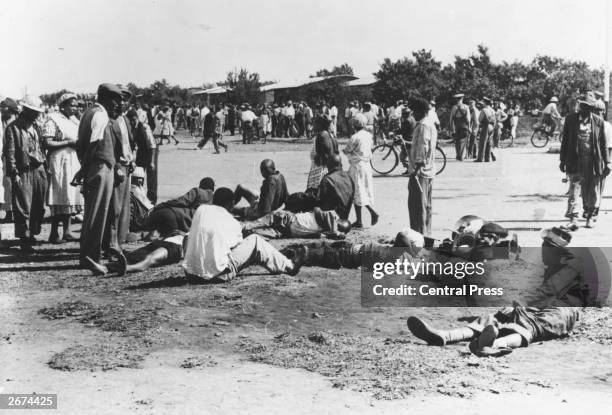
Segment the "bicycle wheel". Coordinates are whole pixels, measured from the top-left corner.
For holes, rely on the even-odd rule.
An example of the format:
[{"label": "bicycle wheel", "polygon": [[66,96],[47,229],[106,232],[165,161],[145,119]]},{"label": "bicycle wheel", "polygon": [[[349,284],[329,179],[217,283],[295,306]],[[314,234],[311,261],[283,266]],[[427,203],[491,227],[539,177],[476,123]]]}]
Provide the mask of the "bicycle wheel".
[{"label": "bicycle wheel", "polygon": [[535,129],[532,134],[531,138],[531,142],[534,147],[539,148],[545,147],[548,143],[549,140],[549,136],[545,132],[540,129]]},{"label": "bicycle wheel", "polygon": [[380,144],[382,145],[375,146],[372,151],[372,156],[370,162],[372,169],[379,174],[384,175],[389,173],[394,170],[398,163],[399,159],[397,153],[394,148],[390,145],[386,144]]},{"label": "bicycle wheel", "polygon": [[441,147],[437,146],[436,148],[435,159],[436,171],[436,175],[438,175],[445,169],[447,160],[444,152]]},{"label": "bicycle wheel", "polygon": [[512,146],[514,138],[512,136],[509,132],[503,132],[498,144],[500,148],[507,148]]}]

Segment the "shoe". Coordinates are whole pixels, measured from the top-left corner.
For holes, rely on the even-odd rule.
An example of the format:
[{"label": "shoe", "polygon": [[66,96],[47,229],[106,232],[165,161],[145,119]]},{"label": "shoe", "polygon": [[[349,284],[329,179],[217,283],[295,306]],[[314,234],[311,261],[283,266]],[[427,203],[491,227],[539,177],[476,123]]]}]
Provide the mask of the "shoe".
[{"label": "shoe", "polygon": [[579,226],[578,227],[578,222],[576,218],[571,218],[569,223],[568,221],[568,223],[561,226],[561,228],[567,230],[571,232],[578,230]]},{"label": "shoe", "polygon": [[108,268],[103,265],[96,262],[88,256],[85,256],[81,261],[81,265],[93,272],[93,275],[99,276],[103,276],[107,274],[108,272]]},{"label": "shoe", "polygon": [[117,257],[116,270],[115,270],[118,276],[125,276],[127,269],[127,260],[125,256],[122,251],[118,251],[111,248],[111,249],[116,257]]},{"label": "shoe", "polygon": [[360,222],[355,222],[350,226],[354,229],[361,229],[363,228],[363,224]]},{"label": "shoe", "polygon": [[473,160],[473,162],[479,162],[479,163],[484,161],[479,159],[474,159],[476,160]]},{"label": "shoe", "polygon": [[299,246],[295,249],[293,257],[291,260],[293,265],[291,270],[287,274],[291,276],[294,276],[298,274],[306,259],[307,252],[307,248],[304,246]]},{"label": "shoe", "polygon": [[407,319],[407,325],[412,334],[416,337],[424,341],[429,345],[442,346],[446,345],[446,341],[443,335],[439,331],[432,328],[426,323],[422,320],[416,317],[412,316]]},{"label": "shoe", "polygon": [[481,333],[477,340],[478,349],[481,350],[485,347],[492,347],[499,334],[499,331],[497,327],[491,324],[485,327]]},{"label": "shoe", "polygon": [[591,229],[595,228],[596,220],[597,219],[593,217],[586,219],[586,223],[585,227]]}]

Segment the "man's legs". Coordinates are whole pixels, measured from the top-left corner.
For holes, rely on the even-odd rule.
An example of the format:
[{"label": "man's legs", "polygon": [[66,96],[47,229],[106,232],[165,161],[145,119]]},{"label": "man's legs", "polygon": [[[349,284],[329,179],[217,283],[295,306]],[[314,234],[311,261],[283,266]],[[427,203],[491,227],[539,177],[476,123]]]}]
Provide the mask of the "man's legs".
[{"label": "man's legs", "polygon": [[30,219],[32,199],[32,172],[30,171],[19,174],[20,180],[20,184],[18,185],[14,183],[12,185],[12,201],[14,228],[15,237],[20,238],[24,242],[32,236],[29,231],[30,229]]},{"label": "man's legs", "polygon": [[456,158],[458,161],[462,161],[464,156],[466,145],[466,131],[462,130],[455,133],[455,140]]},{"label": "man's legs", "polygon": [[231,251],[229,256],[230,260],[230,265],[232,269],[236,274],[242,269],[251,265],[259,265],[263,266],[272,273],[290,273],[294,271],[294,265],[292,261],[287,258],[261,237],[257,235],[249,235],[235,247]]},{"label": "man's legs", "polygon": [[581,173],[568,173],[569,181],[569,190],[566,214],[565,215],[569,220],[570,218],[570,223],[566,227],[570,230],[576,230],[578,226],[577,221],[579,215],[578,210],[578,200],[580,196],[581,192],[583,178]]},{"label": "man's legs", "polygon": [[408,205],[410,224],[410,228],[426,236],[431,235],[432,195],[432,179],[412,176],[410,175],[408,187]]},{"label": "man's legs", "polygon": [[485,151],[487,145],[488,137],[488,130],[485,128],[481,128],[480,133],[480,135],[478,145],[478,153],[476,161],[481,163],[484,159]]},{"label": "man's legs", "polygon": [[110,203],[112,198],[114,174],[112,169],[105,162],[99,162],[89,167],[86,172],[87,176],[84,185],[84,205],[85,205],[80,244],[80,254],[81,260],[87,256],[91,258],[94,262],[99,262],[103,237],[108,224]]},{"label": "man's legs", "polygon": [[429,345],[443,346],[447,344],[473,339],[477,333],[472,329],[468,327],[464,327],[447,330],[439,330],[432,327],[424,321],[416,317],[412,316],[408,318],[407,324],[409,329],[414,336],[424,341]]},{"label": "man's legs", "polygon": [[32,236],[40,234],[42,222],[44,218],[47,188],[47,176],[44,168],[42,165],[31,172],[32,178],[32,195],[30,211],[30,222],[29,224],[30,236]]},{"label": "man's legs", "polygon": [[152,166],[147,166],[146,170],[147,190],[147,196],[150,201],[156,204],[157,200],[157,184],[159,151],[158,147],[150,150],[152,153]]}]

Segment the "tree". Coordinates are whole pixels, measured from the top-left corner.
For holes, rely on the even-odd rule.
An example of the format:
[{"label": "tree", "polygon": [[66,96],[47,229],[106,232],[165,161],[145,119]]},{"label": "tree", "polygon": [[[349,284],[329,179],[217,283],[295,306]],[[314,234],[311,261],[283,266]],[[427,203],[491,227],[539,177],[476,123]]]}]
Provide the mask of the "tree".
[{"label": "tree", "polygon": [[232,101],[235,103],[242,103],[247,102],[251,103],[259,101],[259,87],[261,86],[260,75],[257,73],[251,73],[245,68],[241,68],[238,70],[234,70],[227,73],[226,83],[228,87],[232,89]]},{"label": "tree", "polygon": [[423,49],[412,53],[412,58],[405,57],[394,62],[387,58],[382,63],[379,71],[374,74],[378,80],[374,87],[374,97],[379,101],[386,104],[394,103],[398,100],[413,97],[437,98],[441,91],[443,84],[442,79],[441,62],[434,59],[431,52]]},{"label": "tree", "polygon": [[314,75],[309,76],[311,77],[322,77],[326,76],[349,75],[354,75],[353,69],[347,62],[339,66],[335,66],[330,70],[324,68],[317,71]]}]

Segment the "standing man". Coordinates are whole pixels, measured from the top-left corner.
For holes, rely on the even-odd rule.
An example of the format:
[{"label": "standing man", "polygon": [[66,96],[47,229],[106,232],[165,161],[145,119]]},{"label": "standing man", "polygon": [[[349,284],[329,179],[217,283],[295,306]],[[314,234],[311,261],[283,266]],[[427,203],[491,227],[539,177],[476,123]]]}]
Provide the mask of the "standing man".
[{"label": "standing man", "polygon": [[430,110],[429,102],[421,98],[415,100],[412,107],[417,124],[414,131],[412,144],[409,156],[408,208],[411,228],[426,236],[431,236],[432,198],[432,184],[436,173],[434,161],[437,142],[437,129],[432,118],[428,114]]},{"label": "standing man", "polygon": [[127,112],[127,117],[130,122],[133,133],[134,141],[137,147],[135,161],[136,166],[142,167],[146,171],[147,197],[154,205],[157,201],[157,168],[159,151],[156,141],[148,124],[140,120],[136,111],[132,110]]},{"label": "standing man", "polygon": [[491,106],[492,102],[490,98],[483,97],[484,107],[480,112],[478,120],[480,131],[478,150],[478,156],[475,162],[489,162],[491,158],[495,162],[495,157],[491,150],[491,139],[496,121],[496,116],[495,112]]},{"label": "standing man", "polygon": [[3,202],[3,208],[6,212],[5,221],[9,222],[12,221],[12,203],[11,180],[6,171],[6,135],[4,134],[7,127],[9,125],[16,120],[19,113],[19,109],[17,104],[12,98],[7,98],[0,102],[1,126],[0,137],[2,141],[0,144],[0,164],[2,164],[2,183],[0,183],[0,187],[4,187],[4,199],[0,199],[0,203]]},{"label": "standing man", "polygon": [[567,115],[562,136],[560,155],[560,170],[568,174],[570,182],[570,190],[566,215],[571,221],[565,227],[569,230],[577,230],[578,211],[577,207],[579,192],[583,203],[583,216],[586,220],[586,228],[593,228],[597,219],[598,209],[601,199],[602,182],[610,173],[610,160],[606,140],[604,120],[593,113],[597,108],[597,103],[592,93],[588,93],[585,97],[579,101],[579,112]]},{"label": "standing man", "polygon": [[450,118],[450,131],[454,138],[456,153],[456,159],[459,161],[463,161],[464,154],[466,150],[466,142],[470,133],[471,116],[470,109],[463,102],[464,94],[460,93],[455,95],[454,94],[455,104],[451,109]]},{"label": "standing man", "polygon": [[478,134],[479,123],[478,123],[480,112],[481,111],[477,108],[475,100],[470,100],[469,104],[470,112],[470,133],[469,142],[467,148],[467,156],[473,158],[477,156],[476,138]]},{"label": "standing man", "polygon": [[14,122],[7,126],[5,133],[6,149],[5,147],[7,176],[11,178],[13,215],[15,230],[15,236],[19,238],[21,249],[25,252],[31,252],[33,243],[37,241],[34,236],[40,233],[44,213],[45,199],[47,188],[47,181],[45,167],[45,157],[42,151],[38,134],[34,124],[39,116],[45,111],[41,108],[42,102],[38,97],[26,97],[22,103],[22,111]]},{"label": "standing man", "polygon": [[338,113],[338,109],[334,102],[330,102],[329,114],[330,120],[331,120],[329,132],[333,138],[337,138],[337,129]]},{"label": "standing man", "polygon": [[[115,182],[120,183],[125,180],[121,169],[115,169],[119,160],[121,135],[116,119],[120,116],[122,107],[122,93],[118,86],[113,84],[101,84],[98,88],[98,102],[84,113],[79,126],[77,151],[84,175],[83,193],[85,201],[83,222],[80,243],[80,265],[99,275],[105,273],[105,268],[99,264],[103,239],[113,219],[110,215],[110,208]],[[116,240],[110,242],[110,246],[117,248],[118,244]]]}]

